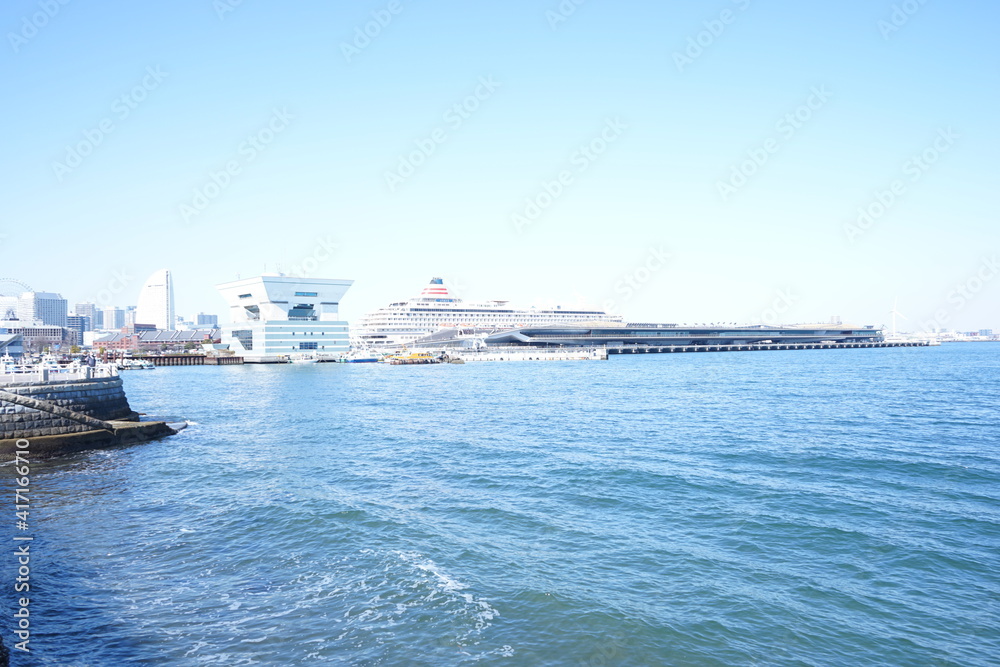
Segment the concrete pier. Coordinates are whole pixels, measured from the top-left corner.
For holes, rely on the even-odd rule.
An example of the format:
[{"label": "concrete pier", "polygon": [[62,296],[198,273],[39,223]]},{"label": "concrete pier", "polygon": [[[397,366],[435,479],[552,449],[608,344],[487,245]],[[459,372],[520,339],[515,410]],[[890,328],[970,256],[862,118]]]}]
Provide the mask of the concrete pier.
[{"label": "concrete pier", "polygon": [[785,350],[827,349],[866,348],[909,347],[924,347],[929,345],[924,341],[892,342],[855,342],[833,343],[783,343],[769,344],[761,343],[734,345],[714,345],[662,346],[636,345],[608,347],[606,351],[610,354],[674,353],[691,352],[719,352]]},{"label": "concrete pier", "polygon": [[[86,421],[90,419],[105,422],[116,420],[130,420],[136,418],[128,403],[120,377],[114,376],[97,378],[40,381],[33,378],[24,383],[24,376],[13,376],[19,381],[3,383],[0,388],[4,394],[9,394],[13,400],[0,399],[0,438],[12,439],[69,434],[93,430],[95,425]],[[36,406],[52,405],[51,411]],[[70,414],[82,415],[85,419],[73,418]],[[61,377],[55,374],[50,377]]]},{"label": "concrete pier", "polygon": [[18,450],[17,443],[27,441],[34,457],[54,456],[89,449],[131,444],[175,434],[175,430],[163,422],[140,422],[128,403],[121,380],[111,367],[105,366],[98,369],[99,373],[89,368],[0,375],[0,455],[7,456]]},{"label": "concrete pier", "polygon": [[212,356],[201,354],[174,354],[172,355],[152,355],[134,356],[133,359],[150,362],[157,366],[179,366],[202,365],[239,365],[244,363],[244,357],[225,355]]},{"label": "concrete pier", "polygon": [[534,348],[509,347],[505,348],[489,348],[479,351],[457,351],[451,350],[447,352],[449,356],[467,362],[496,361],[555,361],[578,360],[607,360],[609,351],[604,348],[562,348]]},{"label": "concrete pier", "polygon": [[45,458],[94,449],[105,449],[113,447],[134,445],[176,434],[178,432],[164,422],[113,421],[109,423],[114,427],[113,431],[103,430],[93,430],[60,435],[53,435],[14,439],[0,439],[0,456],[9,457],[16,451],[25,451],[16,446],[16,442],[26,440],[30,443],[27,448],[35,458]]}]

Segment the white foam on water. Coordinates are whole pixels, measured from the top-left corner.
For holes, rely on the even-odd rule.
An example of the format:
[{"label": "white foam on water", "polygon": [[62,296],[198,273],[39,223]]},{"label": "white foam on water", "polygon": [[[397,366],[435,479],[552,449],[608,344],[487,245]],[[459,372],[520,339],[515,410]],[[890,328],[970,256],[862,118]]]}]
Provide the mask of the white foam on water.
[{"label": "white foam on water", "polygon": [[[455,600],[461,600],[466,606],[471,608],[474,621],[473,632],[468,633],[461,638],[464,639],[473,633],[478,634],[492,625],[492,620],[501,614],[487,602],[484,598],[479,598],[468,592],[461,592],[470,587],[446,573],[437,563],[430,559],[414,552],[397,552],[398,557],[404,562],[412,565],[419,570],[428,573],[437,579],[439,591],[448,595]],[[427,599],[432,600],[434,596]]]},{"label": "white foam on water", "polygon": [[186,657],[198,651],[204,647],[209,646],[209,643],[201,641],[197,641],[194,646],[188,651],[183,655]]}]

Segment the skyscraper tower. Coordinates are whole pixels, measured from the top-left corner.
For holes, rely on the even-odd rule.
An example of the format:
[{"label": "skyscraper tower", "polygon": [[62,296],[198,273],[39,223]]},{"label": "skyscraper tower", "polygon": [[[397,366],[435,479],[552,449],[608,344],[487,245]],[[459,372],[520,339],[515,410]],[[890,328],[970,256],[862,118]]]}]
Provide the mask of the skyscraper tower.
[{"label": "skyscraper tower", "polygon": [[174,299],[171,272],[166,268],[153,273],[147,280],[139,295],[136,312],[135,323],[140,324],[151,324],[162,330],[173,330],[175,321],[174,312]]}]

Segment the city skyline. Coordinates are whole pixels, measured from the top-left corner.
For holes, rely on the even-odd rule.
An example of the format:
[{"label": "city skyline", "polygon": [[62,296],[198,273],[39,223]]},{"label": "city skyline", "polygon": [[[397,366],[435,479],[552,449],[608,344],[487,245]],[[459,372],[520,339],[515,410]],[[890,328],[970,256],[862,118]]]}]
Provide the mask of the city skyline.
[{"label": "city skyline", "polygon": [[[883,328],[890,333],[895,329],[902,333],[925,333],[949,331],[965,334],[993,335],[994,327],[973,325],[969,327],[939,326],[931,328],[912,325],[910,319],[896,309],[897,303],[889,310],[886,322],[879,324],[846,319],[840,314],[832,315],[824,319],[794,321],[781,319],[787,310],[791,295],[779,293],[778,297],[763,317],[754,321],[730,321],[723,318],[701,322],[696,320],[669,322],[663,319],[661,323],[716,325],[729,323],[738,325],[776,324],[780,325],[839,323],[843,322],[860,326],[873,326],[877,328]],[[190,316],[176,315],[173,320],[176,329],[182,324],[187,328],[199,329],[203,328],[210,329],[222,324],[232,324],[224,314],[199,312]],[[96,309],[98,313],[112,309],[120,309],[123,316],[130,311],[135,312],[137,306],[126,304],[124,308],[119,308],[119,303]],[[446,281],[453,294],[466,301],[481,301],[492,300],[488,297],[464,296],[457,293],[452,285]],[[76,303],[68,312],[72,315],[87,314],[80,312],[81,307],[93,308],[95,304],[88,302]],[[267,273],[247,277],[242,280],[271,276],[286,275],[282,273]],[[123,327],[93,326],[93,330],[116,331]],[[892,315],[893,309],[900,318],[893,323]],[[368,315],[388,304],[383,305],[363,314]],[[581,304],[551,304],[557,306],[581,305]],[[404,300],[417,295],[411,294],[400,298]],[[224,313],[229,309],[223,306],[218,312]],[[347,319],[353,328],[357,322]],[[154,273],[153,278],[157,274],[170,269],[166,269]],[[73,303],[72,299],[64,299],[68,303]],[[62,293],[53,293],[58,296]]]},{"label": "city skyline", "polygon": [[[3,202],[0,240],[5,273],[47,290],[61,284],[70,300],[107,305],[135,303],[144,277],[156,266],[173,267],[177,300],[188,313],[223,310],[212,285],[273,271],[355,281],[341,308],[348,321],[413,293],[431,276],[443,275],[464,298],[606,307],[637,321],[754,321],[780,309],[781,322],[822,322],[835,315],[863,324],[887,325],[894,301],[912,328],[1000,329],[995,182],[998,49],[991,32],[1000,8],[969,3],[893,5],[854,1],[826,7],[731,2],[670,7],[644,1],[618,5],[514,2],[497,7],[370,2],[357,6],[212,4],[187,0],[165,8],[64,6],[36,27],[37,2],[11,2],[3,12],[9,50],[0,67],[11,86],[10,122],[17,128],[0,166],[13,194]],[[45,229],[61,241],[37,262],[37,239],[28,229]],[[83,273],[73,257],[82,248],[97,269]]]}]

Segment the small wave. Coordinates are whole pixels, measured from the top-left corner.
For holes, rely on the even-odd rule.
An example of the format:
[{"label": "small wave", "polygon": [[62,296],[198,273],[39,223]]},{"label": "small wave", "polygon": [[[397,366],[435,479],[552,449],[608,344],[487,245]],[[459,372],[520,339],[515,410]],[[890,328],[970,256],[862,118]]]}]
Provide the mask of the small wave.
[{"label": "small wave", "polygon": [[419,570],[432,575],[438,580],[437,588],[443,593],[451,595],[455,599],[463,602],[474,610],[471,615],[474,620],[473,631],[478,634],[492,625],[492,620],[501,614],[483,598],[478,598],[471,593],[464,592],[469,586],[445,573],[440,566],[432,560],[412,552],[396,552],[400,559],[404,562],[412,565]]}]

